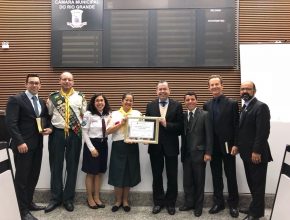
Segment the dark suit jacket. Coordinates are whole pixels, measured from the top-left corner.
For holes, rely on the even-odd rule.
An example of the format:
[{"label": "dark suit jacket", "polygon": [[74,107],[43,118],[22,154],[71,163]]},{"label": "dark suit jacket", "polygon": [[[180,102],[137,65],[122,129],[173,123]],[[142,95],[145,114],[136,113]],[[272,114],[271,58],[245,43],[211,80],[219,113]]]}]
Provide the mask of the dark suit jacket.
[{"label": "dark suit jacket", "polygon": [[[213,119],[213,99],[212,99],[208,101],[204,104],[203,109],[209,112],[209,115],[213,124],[214,131],[217,136],[218,136],[219,140],[219,145],[221,148],[221,152],[226,153],[225,144],[225,142],[227,142],[229,147],[228,151],[230,151],[232,146],[236,146],[237,144],[237,140],[239,124],[239,111],[238,102],[234,100],[228,98],[223,95],[221,95],[219,99],[219,117],[217,122],[215,126]],[[215,139],[214,142],[216,143]]]},{"label": "dark suit jacket", "polygon": [[[181,135],[183,124],[183,113],[182,106],[179,102],[169,99],[169,102],[166,117],[167,126],[166,128],[161,125],[159,127],[159,139],[158,144],[150,144],[148,149],[148,153],[159,153],[163,150],[164,154],[167,156],[177,156],[179,153],[179,141],[178,136]],[[157,99],[147,104],[146,112],[146,116],[151,116],[160,117],[159,102],[158,98]]]},{"label": "dark suit jacket", "polygon": [[[29,99],[25,93],[22,92],[14,96],[9,97],[6,109],[6,124],[9,133],[11,137],[11,141],[10,145],[13,150],[16,150],[17,146],[21,144],[26,143],[29,150],[32,150],[43,146],[42,141],[44,136],[38,132],[36,121],[36,117],[34,109]],[[42,110],[40,116],[44,118],[46,123],[45,123],[44,127],[50,127],[50,122],[47,108],[43,100],[39,99],[40,104]]]},{"label": "dark suit jacket", "polygon": [[184,114],[184,127],[182,136],[181,157],[181,161],[183,162],[189,149],[190,156],[194,162],[203,162],[203,157],[205,153],[211,155],[212,153],[213,141],[213,137],[212,128],[210,120],[208,116],[208,112],[206,112],[198,108],[196,108],[194,115],[192,126],[187,130],[188,122],[188,114],[187,110]]},{"label": "dark suit jacket", "polygon": [[238,146],[241,158],[246,161],[250,161],[252,152],[261,154],[262,162],[267,162],[272,161],[272,158],[268,142],[268,138],[270,133],[270,112],[268,107],[265,103],[261,102],[254,98],[249,104],[246,109],[243,113],[243,115],[240,120],[238,140]]}]

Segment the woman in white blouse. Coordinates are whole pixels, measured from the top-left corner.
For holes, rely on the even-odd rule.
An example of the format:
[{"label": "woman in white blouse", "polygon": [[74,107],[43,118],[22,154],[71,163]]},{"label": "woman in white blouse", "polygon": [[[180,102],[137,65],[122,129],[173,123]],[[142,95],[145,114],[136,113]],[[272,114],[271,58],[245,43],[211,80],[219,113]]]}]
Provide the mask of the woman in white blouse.
[{"label": "woman in white blouse", "polygon": [[107,136],[106,129],[111,118],[110,111],[110,106],[108,101],[106,97],[102,94],[95,94],[91,99],[88,106],[87,111],[84,115],[82,125],[82,130],[84,142],[83,156],[82,171],[87,173],[85,181],[87,193],[87,203],[89,208],[95,209],[100,208],[104,208],[105,206],[100,199],[99,193],[100,191],[100,175],[106,172],[107,168],[108,147],[107,140]]},{"label": "woman in white blouse", "polygon": [[122,206],[125,212],[129,212],[131,208],[128,201],[130,188],[136,185],[141,181],[140,168],[139,151],[139,147],[137,143],[128,143],[124,142],[125,124],[128,116],[141,116],[140,112],[132,109],[134,96],[130,93],[125,93],[122,97],[122,104],[121,108],[117,111],[112,111],[112,117],[111,121],[107,130],[108,134],[112,134],[112,145],[110,161],[109,172],[109,178],[108,183],[114,186],[114,189],[116,201],[111,210],[114,212],[118,211]]}]

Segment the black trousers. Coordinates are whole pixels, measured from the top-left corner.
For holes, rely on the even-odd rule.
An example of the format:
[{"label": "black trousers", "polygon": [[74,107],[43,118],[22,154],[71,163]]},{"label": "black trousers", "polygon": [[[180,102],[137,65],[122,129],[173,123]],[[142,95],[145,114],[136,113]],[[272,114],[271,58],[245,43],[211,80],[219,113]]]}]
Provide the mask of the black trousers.
[{"label": "black trousers", "polygon": [[33,195],[38,181],[40,172],[42,159],[43,149],[41,146],[36,149],[23,154],[19,153],[17,149],[14,150],[14,160],[16,172],[15,175],[15,189],[21,215],[25,214],[29,211],[28,206],[32,203],[33,199]]},{"label": "black trousers", "polygon": [[266,179],[268,163],[253,164],[252,162],[248,161],[243,161],[248,185],[252,196],[252,200],[249,207],[249,214],[257,218],[263,217],[264,216],[265,206],[265,195]]},{"label": "black trousers", "polygon": [[[178,161],[177,156],[165,156],[165,155],[161,153],[157,154],[152,154],[151,152],[150,157],[151,165],[153,177],[153,199],[154,205],[167,206],[175,206],[176,201],[177,197],[178,189],[177,190],[178,184],[177,186]],[[162,175],[164,168],[164,162],[165,162],[167,181],[167,189],[166,193],[164,192],[163,181],[163,175]]]},{"label": "black trousers", "polygon": [[183,185],[185,197],[185,206],[189,207],[193,207],[197,210],[202,210],[203,208],[204,197],[205,177],[205,173],[206,163],[204,162],[194,162],[190,157],[186,157],[183,163]]},{"label": "black trousers", "polygon": [[224,205],[224,200],[223,191],[224,187],[223,180],[223,168],[225,169],[224,170],[227,182],[228,194],[228,198],[227,202],[230,207],[237,208],[239,201],[238,188],[237,184],[236,171],[236,161],[235,156],[231,156],[230,154],[224,154],[219,150],[219,146],[215,146],[216,148],[213,153],[211,162],[210,163],[211,168],[213,185],[214,193],[214,203],[218,205]]},{"label": "black trousers", "polygon": [[[49,138],[49,158],[51,174],[51,192],[52,196],[51,200],[55,202],[62,202],[66,203],[74,201],[76,183],[78,168],[81,146],[82,143],[80,138],[71,130],[69,132],[69,136],[65,137],[64,130],[54,128],[53,132]],[[66,162],[66,178],[63,178],[63,170],[64,158]]]}]

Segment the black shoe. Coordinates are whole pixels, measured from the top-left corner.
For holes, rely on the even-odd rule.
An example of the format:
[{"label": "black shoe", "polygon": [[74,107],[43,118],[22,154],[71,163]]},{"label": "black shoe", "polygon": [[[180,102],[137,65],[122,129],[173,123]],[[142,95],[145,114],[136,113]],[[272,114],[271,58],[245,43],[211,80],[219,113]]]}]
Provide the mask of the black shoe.
[{"label": "black shoe", "polygon": [[123,210],[126,212],[130,212],[131,208],[130,206],[126,205],[127,206],[123,206]]},{"label": "black shoe", "polygon": [[59,202],[51,201],[45,209],[44,212],[47,213],[52,211],[60,205],[60,203]]},{"label": "black shoe", "polygon": [[254,217],[250,215],[248,215],[242,220],[259,220],[259,218]]},{"label": "black shoe", "polygon": [[33,216],[30,212],[26,212],[25,214],[21,215],[21,220],[39,220]]},{"label": "black shoe", "polygon": [[103,204],[96,204],[97,208],[105,208],[105,204],[101,203]]},{"label": "black shoe", "polygon": [[64,204],[64,208],[68,211],[70,212],[74,211],[74,206],[72,202],[67,202],[65,203]]},{"label": "black shoe", "polygon": [[179,211],[188,211],[194,209],[194,207],[192,206],[188,206],[184,205],[180,207],[179,206]]},{"label": "black shoe", "polygon": [[210,210],[209,209],[209,214],[215,214],[225,209],[225,206],[223,205],[219,205],[215,204],[215,206],[214,204]]},{"label": "black shoe", "polygon": [[87,206],[92,209],[98,209],[98,205],[90,205],[88,199],[87,202]]},{"label": "black shoe", "polygon": [[154,214],[158,214],[163,208],[162,206],[158,205],[154,205],[153,209],[152,210],[153,215]]},{"label": "black shoe", "polygon": [[236,218],[239,216],[239,212],[237,208],[233,208],[231,207],[229,208],[229,212],[231,216],[231,217]]},{"label": "black shoe", "polygon": [[111,211],[114,212],[118,211],[120,208],[121,206],[122,208],[122,204],[118,205],[120,206],[114,205],[111,209]]},{"label": "black shoe", "polygon": [[202,210],[198,209],[196,209],[195,211],[194,209],[194,214],[196,217],[200,217],[202,214]]},{"label": "black shoe", "polygon": [[173,215],[175,214],[175,210],[176,211],[174,206],[168,206],[166,207],[168,214]]},{"label": "black shoe", "polygon": [[28,206],[29,211],[38,211],[46,209],[45,208],[45,206],[41,206],[37,205],[33,202],[29,205],[29,208]]},{"label": "black shoe", "polygon": [[248,208],[240,208],[239,211],[240,213],[247,214],[248,216],[249,210]]}]

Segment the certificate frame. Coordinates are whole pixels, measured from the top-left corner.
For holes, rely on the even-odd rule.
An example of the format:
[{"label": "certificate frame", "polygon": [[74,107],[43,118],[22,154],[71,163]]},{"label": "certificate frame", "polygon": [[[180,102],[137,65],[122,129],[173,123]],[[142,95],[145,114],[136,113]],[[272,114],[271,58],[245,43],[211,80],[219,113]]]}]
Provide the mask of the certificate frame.
[{"label": "certificate frame", "polygon": [[158,144],[159,130],[159,121],[163,118],[161,117],[151,117],[147,116],[133,117],[129,116],[127,120],[125,127],[125,137],[124,141],[127,143],[135,143],[154,144]]}]

